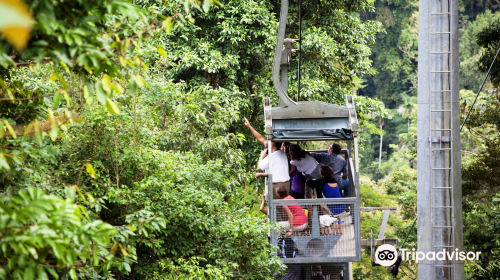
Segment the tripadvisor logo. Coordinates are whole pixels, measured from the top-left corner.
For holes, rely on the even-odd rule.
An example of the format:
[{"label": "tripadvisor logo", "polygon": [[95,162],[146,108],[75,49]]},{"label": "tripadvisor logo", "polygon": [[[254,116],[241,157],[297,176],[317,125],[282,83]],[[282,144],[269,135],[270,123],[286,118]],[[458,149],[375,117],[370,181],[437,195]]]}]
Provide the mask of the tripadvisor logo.
[{"label": "tripadvisor logo", "polygon": [[[459,251],[456,248],[455,251],[447,251],[444,249],[441,251],[431,251],[426,253],[407,249],[400,249],[403,262],[404,261],[414,261],[418,263],[423,260],[429,260],[433,261],[435,260],[444,261],[446,260],[451,261],[456,260],[454,261],[474,260],[478,260],[481,252],[469,252]],[[382,266],[391,266],[395,264],[398,258],[398,254],[397,250],[393,245],[385,244],[378,247],[375,253],[376,262]]]},{"label": "tripadvisor logo", "polygon": [[430,251],[426,253],[418,251],[416,251],[413,248],[411,252],[407,249],[401,249],[402,257],[403,260],[413,260],[417,263],[423,260],[430,260],[434,261],[435,260],[444,261],[446,260],[451,261],[455,260],[456,261],[462,261],[466,260],[466,259],[470,261],[474,260],[478,260],[481,252],[470,252],[458,251],[458,249],[447,251],[444,248],[440,251]]},{"label": "tripadvisor logo", "polygon": [[391,266],[396,263],[398,254],[396,249],[393,245],[385,244],[378,247],[375,253],[376,263],[380,264],[381,266],[385,266],[387,267]]}]

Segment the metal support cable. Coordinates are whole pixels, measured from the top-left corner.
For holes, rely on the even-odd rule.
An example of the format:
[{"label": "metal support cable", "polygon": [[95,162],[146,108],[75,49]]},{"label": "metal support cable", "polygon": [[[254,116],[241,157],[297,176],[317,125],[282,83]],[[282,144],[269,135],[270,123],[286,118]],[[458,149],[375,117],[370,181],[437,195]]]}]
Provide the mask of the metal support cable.
[{"label": "metal support cable", "polygon": [[473,108],[482,89],[490,73],[493,66],[500,51],[500,47],[499,47],[494,58],[482,83],[470,108],[461,126],[460,131],[462,131],[463,127],[469,116],[471,111]]},{"label": "metal support cable", "polygon": [[299,44],[298,63],[298,77],[297,96],[297,102],[299,102],[300,92],[300,88],[301,70],[301,48],[302,42],[301,29],[301,21],[302,23],[301,16],[301,10],[302,0],[299,0],[298,16],[299,18]]},{"label": "metal support cable", "polygon": [[402,248],[409,236],[409,235],[413,229],[414,226],[416,221],[417,221],[417,218],[415,218],[411,227],[407,234],[407,235],[403,243],[400,247],[401,248]]},{"label": "metal support cable", "polygon": [[[417,221],[417,218],[415,218],[409,231],[408,232],[406,237],[403,243],[400,247],[401,248],[403,247],[406,242],[407,238],[408,240],[409,235],[413,229],[416,221]],[[403,267],[400,267],[400,271],[401,271],[409,278],[410,278],[405,272],[402,268]],[[394,278],[395,280],[395,277]]]},{"label": "metal support cable", "polygon": [[[402,266],[400,270],[402,273],[403,271],[403,275],[404,273],[406,277],[410,279],[412,278],[402,269]],[[395,275],[394,277],[393,275],[393,279],[396,279]]]}]

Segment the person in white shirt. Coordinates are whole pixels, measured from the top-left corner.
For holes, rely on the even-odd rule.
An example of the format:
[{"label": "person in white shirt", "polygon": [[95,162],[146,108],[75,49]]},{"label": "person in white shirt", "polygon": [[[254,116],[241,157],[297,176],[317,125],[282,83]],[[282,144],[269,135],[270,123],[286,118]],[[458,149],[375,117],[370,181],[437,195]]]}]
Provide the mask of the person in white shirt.
[{"label": "person in white shirt", "polygon": [[[290,181],[288,163],[288,159],[286,154],[280,150],[281,146],[281,142],[277,143],[273,141],[271,146],[272,152],[271,156],[272,168],[273,198],[278,199],[275,193],[274,189],[279,185],[284,185],[286,189],[290,192]],[[248,127],[255,138],[267,148],[268,141],[258,132],[254,129],[248,120],[244,117],[244,124]],[[267,149],[261,152],[260,157],[258,164],[258,170],[264,170],[269,169],[269,158],[267,155]],[[256,173],[256,178],[263,177],[268,177],[267,171],[264,173]]]},{"label": "person in white shirt", "polygon": [[[278,199],[274,191],[279,185],[283,185],[289,192],[290,188],[288,162],[287,156],[284,152],[280,150],[281,144],[282,143],[272,142],[271,147],[272,153],[268,157],[267,152],[267,148],[261,152],[258,164],[258,170],[265,170],[269,169],[269,160],[271,161],[272,167],[273,198]],[[256,177],[268,177],[267,171],[266,173],[257,173]]]}]

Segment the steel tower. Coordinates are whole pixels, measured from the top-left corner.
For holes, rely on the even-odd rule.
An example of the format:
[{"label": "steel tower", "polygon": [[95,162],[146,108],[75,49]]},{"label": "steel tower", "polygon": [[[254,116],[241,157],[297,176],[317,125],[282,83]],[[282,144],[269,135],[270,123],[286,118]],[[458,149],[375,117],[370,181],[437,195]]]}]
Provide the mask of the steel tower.
[{"label": "steel tower", "polygon": [[[444,250],[450,253],[463,250],[462,200],[461,181],[459,83],[458,20],[458,0],[421,0],[419,12],[418,97],[417,171],[418,251],[426,253],[433,251],[437,253]],[[418,278],[422,280],[437,279],[464,279],[464,270],[463,261],[451,260],[423,260],[418,264]]]}]

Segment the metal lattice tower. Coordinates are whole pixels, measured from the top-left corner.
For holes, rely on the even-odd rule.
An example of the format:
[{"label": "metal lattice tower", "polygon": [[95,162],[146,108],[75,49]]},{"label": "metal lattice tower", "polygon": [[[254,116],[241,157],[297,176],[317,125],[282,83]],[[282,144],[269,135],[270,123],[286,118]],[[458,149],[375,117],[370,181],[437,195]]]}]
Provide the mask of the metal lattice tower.
[{"label": "metal lattice tower", "polygon": [[[460,164],[460,152],[458,66],[458,0],[424,0],[420,2],[419,21],[418,112],[418,159],[417,163],[418,177],[417,198],[418,212],[418,251],[427,253],[433,251],[437,253],[444,250],[450,253],[463,250],[461,181]],[[463,261],[435,260],[425,260],[419,263],[419,279],[463,279]]]}]

